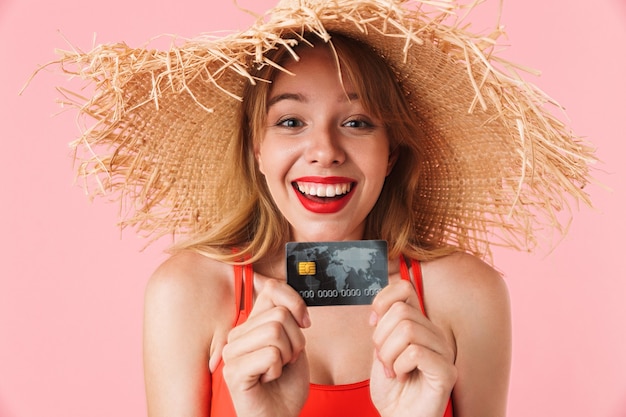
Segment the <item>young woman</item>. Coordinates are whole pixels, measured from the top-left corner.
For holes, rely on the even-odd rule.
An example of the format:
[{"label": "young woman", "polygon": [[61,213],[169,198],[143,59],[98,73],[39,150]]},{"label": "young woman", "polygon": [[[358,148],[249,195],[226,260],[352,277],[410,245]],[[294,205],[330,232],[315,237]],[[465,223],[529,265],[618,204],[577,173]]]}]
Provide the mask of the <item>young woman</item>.
[{"label": "young woman", "polygon": [[[534,239],[529,221],[558,208],[564,191],[583,201],[590,151],[536,103],[546,98],[530,86],[494,70],[489,43],[399,2],[380,0],[283,3],[247,32],[215,41],[192,42],[167,54],[130,49],[124,45],[104,46],[88,54],[68,54],[61,62],[79,64],[77,73],[97,81],[101,90],[82,110],[98,119],[95,127],[82,138],[90,152],[101,144],[114,147],[114,153],[87,161],[84,172],[106,174],[105,183],[139,207],[128,223],[158,234],[186,232],[187,237],[148,282],[145,304],[145,375],[149,416],[453,416],[502,416],[506,412],[511,346],[509,304],[506,286],[498,273],[478,258],[495,242],[523,248]],[[368,305],[307,307],[301,295],[286,283],[286,242],[334,242],[384,239],[388,245],[388,283]],[[502,229],[501,240],[487,236],[495,229]]]},{"label": "young woman", "polygon": [[[212,248],[210,239],[193,247],[205,248],[205,254],[180,252],[162,265],[149,283],[146,299],[145,367],[150,415],[231,415],[228,392],[238,416],[297,416],[305,405],[305,415],[377,415],[443,416],[452,393],[457,415],[499,416],[505,413],[510,355],[510,323],[506,287],[498,274],[472,256],[459,253],[421,264],[413,263],[412,276],[423,274],[424,297],[421,302],[414,281],[401,278],[399,255],[389,259],[389,284],[375,299],[372,306],[332,306],[307,308],[299,294],[286,284],[285,239],[304,242],[360,240],[367,237],[382,238],[385,222],[409,227],[414,217],[400,199],[399,215],[375,222],[370,216],[391,210],[393,194],[407,195],[414,191],[404,189],[416,173],[398,170],[418,158],[420,134],[389,68],[362,44],[334,35],[331,46],[320,41],[294,49],[301,60],[277,59],[287,72],[275,70],[260,92],[248,92],[243,102],[252,137],[243,137],[259,181],[260,192],[271,207],[270,214],[288,223],[288,231],[258,237],[278,242],[253,263],[251,306],[235,307],[246,294],[236,282],[233,266],[204,255]],[[250,243],[243,241],[214,252],[222,256]],[[416,253],[417,242],[410,236],[401,253]],[[363,394],[348,403],[344,395]],[[387,237],[392,247],[399,242],[392,236]],[[252,225],[240,224],[241,229],[250,229]],[[258,220],[245,216],[248,224]]]}]

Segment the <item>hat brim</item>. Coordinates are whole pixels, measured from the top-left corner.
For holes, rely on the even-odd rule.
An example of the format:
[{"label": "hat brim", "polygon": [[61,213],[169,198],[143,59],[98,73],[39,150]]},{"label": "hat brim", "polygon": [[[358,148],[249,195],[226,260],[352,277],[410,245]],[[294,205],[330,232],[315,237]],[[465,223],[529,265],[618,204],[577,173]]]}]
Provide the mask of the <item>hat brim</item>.
[{"label": "hat brim", "polygon": [[468,32],[457,22],[448,24],[452,6],[426,13],[421,2],[370,0],[360,1],[347,0],[334,2],[282,3],[247,31],[220,38],[200,37],[164,52],[142,48],[134,49],[122,44],[100,46],[88,53],[65,52],[60,61],[65,71],[95,83],[95,95],[78,103],[80,114],[96,120],[75,144],[87,156],[80,173],[97,181],[99,190],[110,192],[124,204],[124,224],[135,226],[141,233],[157,237],[166,234],[199,234],[211,228],[242,199],[224,173],[228,171],[226,158],[240,133],[241,96],[246,83],[261,82],[250,77],[251,66],[270,65],[265,54],[279,47],[293,48],[300,34],[315,33],[327,40],[333,32],[365,42],[388,63],[395,72],[426,138],[419,185],[415,211],[419,218],[416,234],[421,240],[443,231],[445,242],[476,253],[487,253],[490,243],[528,249],[535,245],[535,231],[547,225],[559,229],[561,223],[557,213],[567,206],[567,198],[589,202],[583,189],[589,178],[589,164],[594,161],[592,149],[572,134],[544,105],[553,101],[534,86],[518,77],[511,64],[494,56],[494,36],[479,36]]}]

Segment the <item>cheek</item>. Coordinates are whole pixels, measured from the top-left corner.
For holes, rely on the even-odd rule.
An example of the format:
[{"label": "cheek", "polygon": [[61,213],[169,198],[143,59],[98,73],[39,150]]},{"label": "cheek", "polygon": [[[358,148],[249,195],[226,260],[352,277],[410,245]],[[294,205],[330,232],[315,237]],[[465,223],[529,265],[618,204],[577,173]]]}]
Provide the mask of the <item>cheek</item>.
[{"label": "cheek", "polygon": [[368,164],[370,168],[369,172],[376,177],[386,177],[390,172],[393,165],[393,155],[391,155],[387,146],[379,146],[375,149],[371,150],[368,154]]},{"label": "cheek", "polygon": [[272,145],[272,141],[267,141],[265,140],[256,147],[255,156],[258,167],[260,172],[265,176],[272,176],[272,172],[276,171],[276,166],[282,158],[277,147]]},{"label": "cheek", "polygon": [[277,178],[285,176],[292,163],[293,157],[292,153],[286,147],[274,143],[270,140],[263,142],[255,153],[256,160],[259,170],[266,178],[267,182],[275,181]]}]

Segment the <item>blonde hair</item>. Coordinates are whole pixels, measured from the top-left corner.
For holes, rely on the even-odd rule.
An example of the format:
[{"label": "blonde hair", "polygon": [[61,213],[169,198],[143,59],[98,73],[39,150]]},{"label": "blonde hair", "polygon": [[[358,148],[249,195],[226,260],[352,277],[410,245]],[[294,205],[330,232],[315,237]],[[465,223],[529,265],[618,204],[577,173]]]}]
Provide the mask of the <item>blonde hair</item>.
[{"label": "blonde hair", "polygon": [[[386,180],[378,200],[366,220],[364,239],[380,239],[388,241],[389,257],[393,258],[403,254],[421,260],[431,259],[458,250],[443,242],[419,241],[414,232],[419,213],[414,210],[424,135],[406,99],[397,75],[388,64],[365,44],[342,35],[332,34],[332,39],[327,43],[315,35],[309,35],[299,38],[295,53],[307,47],[330,47],[337,61],[338,77],[345,76],[355,88],[366,110],[384,123],[390,143],[390,150],[398,158]],[[255,143],[262,140],[266,118],[266,103],[273,81],[281,70],[270,64],[251,72],[258,82],[246,84],[240,109],[237,143],[225,157],[230,158],[229,189],[240,192],[239,201],[234,212],[225,214],[222,221],[206,232],[175,246],[174,249],[190,249],[216,259],[231,263],[254,262],[269,254],[279,254],[290,237],[290,226],[275,204],[264,179],[258,168],[254,154]],[[294,58],[285,47],[274,51],[268,58],[280,66]]]}]

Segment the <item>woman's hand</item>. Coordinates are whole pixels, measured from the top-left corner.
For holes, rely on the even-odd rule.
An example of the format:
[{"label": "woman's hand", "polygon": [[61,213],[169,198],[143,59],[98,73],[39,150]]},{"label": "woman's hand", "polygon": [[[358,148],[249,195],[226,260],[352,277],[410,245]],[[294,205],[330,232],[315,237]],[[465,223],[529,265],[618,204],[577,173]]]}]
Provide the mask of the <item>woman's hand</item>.
[{"label": "woman's hand", "polygon": [[454,365],[454,353],[441,330],[430,321],[421,311],[416,292],[411,283],[407,281],[398,281],[386,287],[378,294],[373,303],[370,323],[376,327],[373,336],[375,350],[370,385],[372,401],[383,417],[388,416],[399,417],[403,416],[442,417],[458,374]]},{"label": "woman's hand", "polygon": [[308,363],[304,349],[306,341],[301,328],[310,327],[310,320],[304,300],[287,284],[273,279],[268,279],[260,292],[249,317],[246,322],[232,329],[229,334],[227,343],[222,352],[224,364],[223,373],[237,414],[243,416],[297,416],[301,409],[308,395],[309,383],[309,374]]}]

